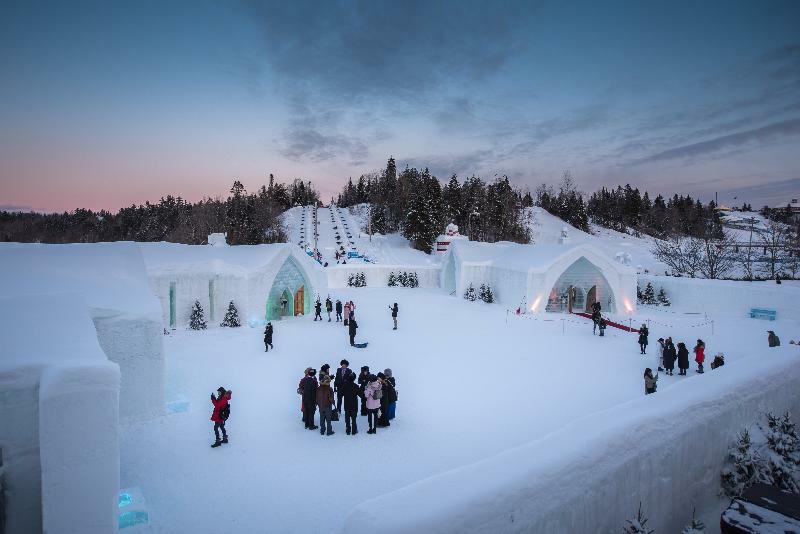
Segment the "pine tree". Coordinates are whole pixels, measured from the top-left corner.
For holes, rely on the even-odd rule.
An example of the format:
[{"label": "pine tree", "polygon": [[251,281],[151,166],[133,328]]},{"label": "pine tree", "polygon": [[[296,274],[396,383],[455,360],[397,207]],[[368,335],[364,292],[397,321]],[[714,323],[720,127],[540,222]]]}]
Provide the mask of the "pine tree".
[{"label": "pine tree", "polygon": [[648,282],[645,288],[643,295],[643,300],[644,304],[652,305],[656,305],[657,303],[655,296],[654,291],[652,284]]},{"label": "pine tree", "polygon": [[637,515],[635,519],[626,520],[626,524],[622,529],[623,534],[653,534],[655,531],[651,529],[647,529],[646,525],[648,520],[642,511],[642,506],[640,501]]},{"label": "pine tree", "polygon": [[767,440],[768,450],[766,456],[768,469],[774,485],[781,489],[795,493],[800,493],[800,442],[790,415],[787,411],[783,416],[775,416],[769,412],[766,416],[767,420],[767,428],[761,427]]},{"label": "pine tree", "polygon": [[388,286],[391,287],[396,287],[398,284],[397,276],[393,270],[389,275],[388,282]]},{"label": "pine tree", "polygon": [[695,517],[695,511],[693,508],[693,513],[691,522],[681,532],[681,534],[700,534],[704,533],[705,529],[704,523]]},{"label": "pine tree", "polygon": [[658,294],[657,299],[658,304],[662,305],[663,306],[669,306],[671,305],[671,301],[668,296],[667,296],[663,287],[662,285]]},{"label": "pine tree", "polygon": [[241,325],[238,315],[238,311],[233,301],[230,301],[228,309],[222,322],[220,325],[222,327],[240,327]]},{"label": "pine tree", "polygon": [[481,284],[479,292],[479,298],[483,301],[487,303],[492,303],[494,300],[493,294],[489,285]]},{"label": "pine tree", "polygon": [[637,303],[639,304],[643,304],[644,302],[643,292],[642,292],[641,288],[637,283]]},{"label": "pine tree", "polygon": [[465,299],[473,302],[477,300],[477,297],[474,286],[470,283],[470,284],[466,291],[465,292],[464,297]]},{"label": "pine tree", "polygon": [[413,273],[409,273],[408,280],[408,287],[415,288],[419,286],[418,276],[416,272],[411,272]]},{"label": "pine tree", "polygon": [[729,465],[723,469],[721,477],[722,492],[729,497],[740,497],[744,491],[755,483],[759,481],[759,460],[757,452],[753,449],[749,432],[745,429],[738,437],[736,445],[729,453]]},{"label": "pine tree", "polygon": [[197,299],[193,306],[190,318],[190,328],[194,330],[202,330],[207,328],[206,322],[204,318],[204,311],[199,301]]}]

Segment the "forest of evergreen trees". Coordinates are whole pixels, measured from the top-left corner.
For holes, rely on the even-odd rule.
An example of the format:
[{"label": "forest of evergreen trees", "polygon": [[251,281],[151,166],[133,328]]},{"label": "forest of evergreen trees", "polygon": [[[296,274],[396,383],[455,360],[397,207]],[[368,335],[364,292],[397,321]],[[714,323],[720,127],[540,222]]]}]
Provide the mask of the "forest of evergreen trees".
[{"label": "forest of evergreen trees", "polygon": [[198,203],[187,202],[180,197],[165,196],[156,203],[122,208],[116,213],[78,209],[73,212],[53,214],[0,212],[0,241],[58,243],[114,241],[122,240],[141,241],[165,241],[189,244],[204,244],[209,233],[226,232],[229,244],[254,244],[282,242],[286,239],[277,217],[292,206],[317,203],[320,197],[311,182],[296,180],[288,185],[277,183],[271,174],[267,185],[263,185],[254,193],[248,194],[241,182],[235,181],[226,200],[206,198]]},{"label": "forest of evergreen trees", "polygon": [[383,172],[362,176],[354,183],[350,179],[336,201],[341,207],[370,202],[372,231],[381,233],[402,232],[417,249],[429,252],[436,237],[443,232],[446,225],[452,221],[459,226],[461,233],[474,240],[493,242],[503,240],[525,243],[529,242],[529,231],[521,208],[532,205],[530,194],[524,194],[512,187],[507,177],[503,176],[490,183],[483,182],[480,178],[473,176],[461,183],[454,174],[444,187],[427,169],[421,170],[407,167],[398,174],[395,159],[390,157]]}]

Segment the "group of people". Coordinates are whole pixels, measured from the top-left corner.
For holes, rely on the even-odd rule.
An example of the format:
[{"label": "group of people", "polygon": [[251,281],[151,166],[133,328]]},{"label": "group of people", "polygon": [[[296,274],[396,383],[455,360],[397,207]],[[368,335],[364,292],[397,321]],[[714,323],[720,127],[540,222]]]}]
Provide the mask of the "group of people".
[{"label": "group of people", "polygon": [[602,316],[601,311],[601,304],[595,300],[591,307],[592,311],[593,333],[594,336],[599,328],[599,334],[602,338],[607,327],[607,323],[606,319]]},{"label": "group of people", "polygon": [[[350,368],[348,360],[342,359],[332,379],[329,364],[321,365],[318,378],[316,369],[306,367],[303,378],[299,382],[297,392],[301,397],[302,420],[306,429],[311,430],[319,429],[321,435],[330,436],[334,434],[332,423],[338,421],[344,409],[345,429],[347,435],[354,435],[358,433],[357,417],[360,409],[361,416],[366,416],[369,428],[366,434],[375,434],[378,427],[388,427],[395,416],[397,397],[396,382],[390,368],[376,374],[371,374],[369,366],[362,366],[359,376]],[[319,410],[319,425],[315,424],[316,410]]]},{"label": "group of people", "polygon": [[[657,369],[672,377],[676,363],[679,371],[679,375],[686,376],[690,365],[689,361],[690,353],[684,342],[678,342],[676,346],[671,337],[658,339],[658,352]],[[698,338],[693,349],[694,359],[698,366],[696,372],[700,374],[704,373],[703,365],[705,361],[705,342]],[[649,366],[644,372],[645,394],[655,393],[658,377],[658,372],[654,375],[652,370]],[[648,344],[648,330],[645,324],[640,330],[639,342],[641,354],[646,354],[646,348]],[[710,368],[715,369],[725,364],[724,356],[721,352],[716,354]]]}]

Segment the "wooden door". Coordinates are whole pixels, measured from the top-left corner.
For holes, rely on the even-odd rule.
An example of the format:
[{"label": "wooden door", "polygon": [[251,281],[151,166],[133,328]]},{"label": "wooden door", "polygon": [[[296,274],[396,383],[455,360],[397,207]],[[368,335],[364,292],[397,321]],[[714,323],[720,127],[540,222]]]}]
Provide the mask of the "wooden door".
[{"label": "wooden door", "polygon": [[294,312],[295,316],[304,314],[304,288],[302,285],[295,294],[294,301]]}]

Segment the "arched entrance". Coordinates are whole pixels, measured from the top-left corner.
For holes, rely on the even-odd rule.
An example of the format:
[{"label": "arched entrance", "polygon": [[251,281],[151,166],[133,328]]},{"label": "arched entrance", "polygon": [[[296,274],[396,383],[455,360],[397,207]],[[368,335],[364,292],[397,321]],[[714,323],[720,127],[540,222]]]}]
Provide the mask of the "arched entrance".
[{"label": "arched entrance", "polygon": [[306,315],[311,307],[310,298],[313,290],[311,285],[294,258],[290,256],[281,267],[275,277],[267,300],[265,317],[266,321],[277,320],[284,316]]},{"label": "arched entrance", "polygon": [[582,255],[578,260],[574,262],[559,276],[550,293],[546,310],[550,312],[566,311],[568,307],[568,293],[570,288],[574,288],[574,298],[572,305],[572,312],[582,312],[591,308],[591,304],[596,301],[602,303],[604,311],[614,312],[615,308],[610,285],[599,268]]}]

